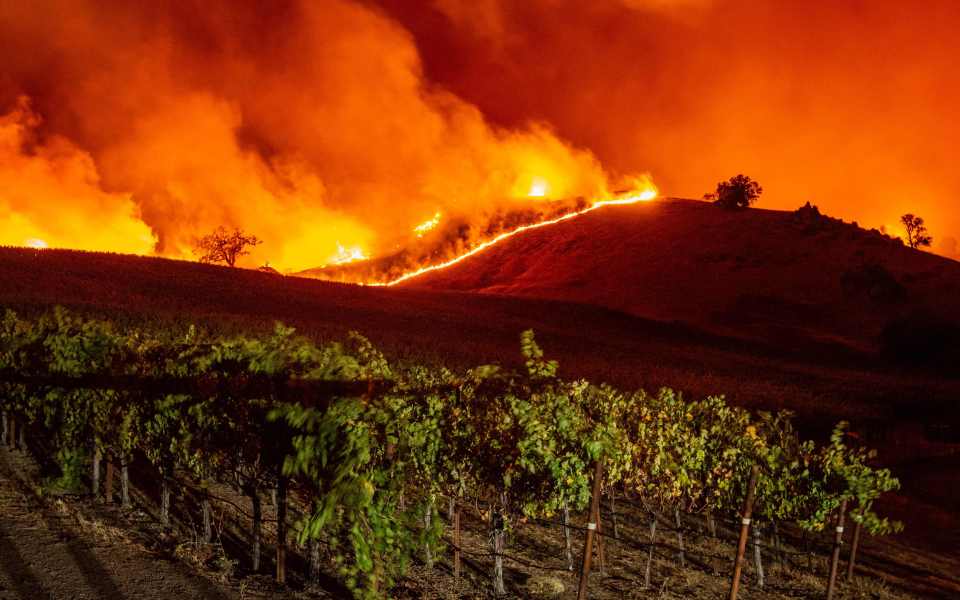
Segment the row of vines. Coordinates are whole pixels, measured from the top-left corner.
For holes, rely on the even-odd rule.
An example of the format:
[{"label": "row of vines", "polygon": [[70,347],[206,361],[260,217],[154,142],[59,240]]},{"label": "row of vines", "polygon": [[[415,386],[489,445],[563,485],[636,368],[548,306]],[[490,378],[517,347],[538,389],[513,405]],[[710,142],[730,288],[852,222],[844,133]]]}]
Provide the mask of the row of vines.
[{"label": "row of vines", "polygon": [[[204,490],[212,479],[228,480],[250,497],[254,507],[253,552],[255,568],[260,562],[260,496],[264,490],[276,489],[281,501],[293,490],[307,509],[297,529],[300,542],[311,547],[315,569],[318,542],[333,548],[340,579],[360,598],[384,598],[418,552],[440,552],[439,499],[482,500],[488,508],[498,572],[493,577],[494,592],[504,592],[500,563],[506,526],[523,518],[564,518],[590,503],[593,466],[603,464],[603,486],[664,512],[734,515],[742,503],[754,464],[761,466],[756,488],[755,518],[797,524],[808,531],[821,531],[843,501],[851,506],[850,518],[872,534],[887,534],[900,526],[874,513],[876,498],[899,485],[887,470],[872,467],[872,453],[850,446],[842,423],[826,445],[800,440],[787,412],[752,414],[715,397],[692,401],[670,390],[624,392],[608,386],[558,378],[558,363],[546,359],[530,331],[521,335],[525,369],[517,372],[491,364],[456,373],[442,368],[389,362],[368,340],[354,334],[342,343],[318,344],[279,324],[271,335],[220,338],[193,328],[180,331],[123,326],[58,310],[29,320],[7,311],[0,325],[0,399],[5,420],[42,428],[53,440],[64,469],[75,468],[75,456],[115,456],[124,467],[137,455],[147,457],[162,482],[161,520],[169,523],[170,489],[184,473]],[[209,538],[209,501],[204,501],[205,538]]]}]

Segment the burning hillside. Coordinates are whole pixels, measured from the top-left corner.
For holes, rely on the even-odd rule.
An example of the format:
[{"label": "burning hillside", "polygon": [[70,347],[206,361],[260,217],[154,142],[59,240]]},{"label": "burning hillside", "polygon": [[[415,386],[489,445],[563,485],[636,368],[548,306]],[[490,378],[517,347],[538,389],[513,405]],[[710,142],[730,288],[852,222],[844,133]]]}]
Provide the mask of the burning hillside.
[{"label": "burning hillside", "polygon": [[[582,198],[572,201],[557,201],[534,208],[495,214],[478,229],[466,220],[454,220],[441,225],[441,213],[413,229],[414,238],[409,245],[391,254],[374,259],[361,256],[350,257],[298,274],[327,280],[372,285],[396,285],[419,275],[452,266],[474,255],[525,231],[553,225],[585,214],[606,206],[630,204],[654,200],[658,194],[656,188],[648,178],[638,178],[633,189],[589,202]],[[537,185],[530,193],[539,192],[544,184]]]},{"label": "burning hillside", "polygon": [[430,270],[400,283],[404,287],[569,301],[604,307],[644,318],[681,322],[723,334],[760,338],[772,344],[800,344],[802,339],[872,348],[884,327],[894,319],[919,312],[954,322],[959,311],[960,263],[906,247],[899,240],[824,216],[812,221],[801,212],[760,210],[730,211],[700,201],[665,199],[653,203],[599,210],[545,229],[535,229],[455,262],[450,268]]}]

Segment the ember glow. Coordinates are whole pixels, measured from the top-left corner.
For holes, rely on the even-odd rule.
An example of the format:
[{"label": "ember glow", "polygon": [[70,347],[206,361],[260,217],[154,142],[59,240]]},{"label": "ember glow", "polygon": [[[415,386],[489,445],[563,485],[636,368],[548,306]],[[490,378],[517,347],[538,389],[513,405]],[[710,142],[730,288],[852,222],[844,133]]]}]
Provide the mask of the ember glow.
[{"label": "ember glow", "polygon": [[414,227],[414,232],[418,238],[422,238],[425,234],[434,229],[435,229],[440,222],[442,215],[440,211],[437,211],[432,218]]},{"label": "ember glow", "polygon": [[369,258],[360,246],[345,247],[337,241],[337,252],[327,261],[326,265],[342,265],[357,261],[365,260]]}]

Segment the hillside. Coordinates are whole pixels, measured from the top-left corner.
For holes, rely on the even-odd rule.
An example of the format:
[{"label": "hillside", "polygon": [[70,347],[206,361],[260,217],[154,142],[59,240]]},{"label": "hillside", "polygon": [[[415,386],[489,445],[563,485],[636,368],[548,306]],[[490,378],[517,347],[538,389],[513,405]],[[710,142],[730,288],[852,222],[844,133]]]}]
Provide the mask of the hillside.
[{"label": "hillside", "polygon": [[837,343],[868,351],[875,350],[883,328],[895,317],[920,313],[950,320],[960,313],[960,263],[904,246],[894,239],[825,217],[771,210],[726,211],[704,202],[688,200],[666,200],[597,211],[573,220],[516,236],[452,267],[423,275],[400,285],[415,289],[452,290],[569,301],[605,307],[640,317],[684,323],[724,335],[749,338],[779,345]]}]

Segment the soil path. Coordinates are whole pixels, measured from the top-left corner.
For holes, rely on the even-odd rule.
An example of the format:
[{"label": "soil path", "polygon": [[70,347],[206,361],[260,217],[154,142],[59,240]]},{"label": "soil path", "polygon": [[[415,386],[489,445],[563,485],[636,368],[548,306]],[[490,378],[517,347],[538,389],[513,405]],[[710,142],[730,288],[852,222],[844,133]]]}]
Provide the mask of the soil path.
[{"label": "soil path", "polygon": [[172,599],[233,600],[235,594],[189,571],[188,567],[155,555],[121,541],[103,540],[80,532],[75,517],[65,511],[58,511],[55,503],[39,498],[24,474],[30,462],[18,453],[0,447],[0,600],[17,599],[31,600],[68,599],[168,600]]}]

